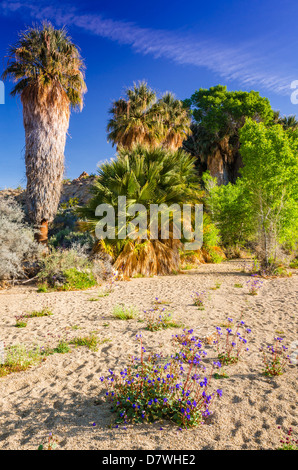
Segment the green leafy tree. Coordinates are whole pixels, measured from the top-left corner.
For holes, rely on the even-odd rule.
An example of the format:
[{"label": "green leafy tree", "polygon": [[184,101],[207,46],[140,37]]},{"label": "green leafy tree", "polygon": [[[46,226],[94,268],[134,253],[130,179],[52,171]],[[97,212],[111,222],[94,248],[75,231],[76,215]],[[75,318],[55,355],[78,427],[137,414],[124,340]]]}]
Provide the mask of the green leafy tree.
[{"label": "green leafy tree", "polygon": [[237,179],[236,184],[229,183],[226,185],[218,185],[217,179],[211,176],[209,172],[203,173],[203,180],[205,188],[205,206],[207,211],[210,215],[211,219],[218,229],[221,237],[221,241],[224,246],[239,247],[243,245],[252,238],[254,231],[254,223],[249,202],[246,196],[246,190],[245,185],[242,179]]},{"label": "green leafy tree", "polygon": [[270,259],[275,260],[277,257],[279,244],[296,245],[298,240],[298,141],[289,131],[285,131],[281,125],[266,127],[264,123],[258,123],[249,119],[242,128],[240,134],[241,149],[244,165],[242,170],[243,184],[246,190],[245,195],[250,208],[250,214],[254,221],[259,242],[262,248],[262,256],[264,264],[268,266]]},{"label": "green leafy tree", "polygon": [[241,91],[228,91],[226,86],[218,85],[209,89],[200,89],[193,94],[190,99],[184,101],[184,105],[191,109],[193,118],[192,129],[192,136],[187,139],[184,143],[184,148],[199,159],[201,163],[205,164],[210,171],[211,175],[217,178],[220,184],[226,184],[230,181],[235,182],[237,176],[239,176],[239,168],[243,166],[239,150],[239,129],[244,125],[246,118],[251,118],[258,122],[263,122],[268,125],[273,119],[274,114],[268,99],[260,96],[258,92],[254,91],[247,92]]}]

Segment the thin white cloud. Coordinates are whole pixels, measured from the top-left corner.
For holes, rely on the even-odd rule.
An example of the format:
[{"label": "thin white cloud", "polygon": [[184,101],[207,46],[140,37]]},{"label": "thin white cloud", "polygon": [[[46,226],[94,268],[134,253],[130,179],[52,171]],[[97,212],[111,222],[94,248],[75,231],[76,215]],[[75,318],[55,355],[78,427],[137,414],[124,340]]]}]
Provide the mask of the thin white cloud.
[{"label": "thin white cloud", "polygon": [[274,60],[269,61],[266,52],[257,52],[260,44],[244,44],[237,47],[216,43],[210,40],[200,40],[196,37],[175,32],[140,27],[136,24],[124,21],[115,21],[111,19],[107,19],[98,14],[82,14],[75,8],[60,8],[55,4],[41,7],[40,3],[10,1],[6,1],[1,4],[3,13],[15,12],[25,8],[32,18],[40,20],[47,19],[60,26],[65,25],[75,26],[95,35],[114,41],[122,45],[128,45],[136,52],[145,55],[149,54],[156,58],[165,58],[180,64],[204,67],[227,80],[237,81],[244,86],[249,87],[255,86],[269,90],[279,94],[290,94],[290,84],[295,78],[294,76],[280,71]]}]

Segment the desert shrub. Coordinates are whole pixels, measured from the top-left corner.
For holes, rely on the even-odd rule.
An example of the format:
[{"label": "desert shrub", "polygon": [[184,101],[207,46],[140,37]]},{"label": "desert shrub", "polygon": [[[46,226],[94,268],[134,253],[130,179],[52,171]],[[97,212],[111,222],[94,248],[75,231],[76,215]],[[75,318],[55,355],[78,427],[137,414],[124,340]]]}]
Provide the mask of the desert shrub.
[{"label": "desert shrub", "polygon": [[85,249],[91,251],[95,241],[94,237],[88,232],[81,232],[79,228],[79,220],[75,212],[75,209],[78,203],[77,198],[70,198],[68,202],[60,204],[59,209],[49,231],[49,245],[55,248],[60,247],[68,250],[74,244],[80,245],[85,247]]},{"label": "desert shrub", "polygon": [[152,422],[162,419],[168,419],[185,428],[200,425],[204,419],[211,414],[210,408],[215,397],[223,395],[221,390],[210,392],[211,374],[204,373],[204,368],[201,362],[205,354],[201,349],[201,343],[197,342],[195,349],[191,343],[189,355],[191,360],[185,362],[178,353],[170,357],[152,353],[146,358],[146,350],[143,345],[141,335],[136,335],[140,342],[140,358],[132,357],[131,363],[119,373],[109,370],[110,376],[106,378],[101,377],[101,381],[106,383],[108,390],[105,395],[112,405],[112,411],[117,414],[116,422]]},{"label": "desert shrub", "polygon": [[34,240],[34,232],[32,228],[24,222],[24,214],[20,206],[12,199],[0,199],[0,279],[14,279],[25,276],[27,271],[28,275],[38,260],[41,250],[37,243]]},{"label": "desert shrub", "polygon": [[61,230],[54,235],[49,239],[49,245],[56,248],[61,247],[67,249],[71,248],[72,244],[77,244],[91,250],[92,246],[94,242],[94,239],[91,234],[87,232],[83,232],[73,231],[69,228],[66,228]]},{"label": "desert shrub", "polygon": [[81,247],[74,245],[68,250],[57,250],[53,249],[47,257],[43,259],[41,269],[38,275],[41,284],[61,290],[87,289],[97,284],[97,282],[92,270],[93,268],[93,264],[89,259],[85,251]]}]

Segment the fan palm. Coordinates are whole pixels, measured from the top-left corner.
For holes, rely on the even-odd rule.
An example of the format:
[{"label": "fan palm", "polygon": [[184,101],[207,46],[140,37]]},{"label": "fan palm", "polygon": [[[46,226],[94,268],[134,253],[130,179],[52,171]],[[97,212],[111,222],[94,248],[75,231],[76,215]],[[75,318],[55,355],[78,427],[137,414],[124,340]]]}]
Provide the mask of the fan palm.
[{"label": "fan palm", "polygon": [[27,184],[27,205],[30,218],[38,227],[40,231],[35,235],[38,241],[46,242],[48,225],[54,218],[59,204],[64,167],[64,152],[67,132],[69,125],[70,107],[82,109],[83,103],[83,96],[86,91],[86,86],[84,80],[84,65],[78,50],[64,29],[55,29],[50,23],[45,23],[40,27],[33,27],[21,33],[18,41],[9,51],[7,67],[3,74],[3,79],[10,77],[16,82],[11,95],[20,95],[23,108],[23,118],[26,144],[25,157]]},{"label": "fan palm", "polygon": [[[99,176],[93,188],[94,197],[90,200],[87,207],[79,209],[79,215],[86,218],[85,229],[95,232],[96,225],[100,220],[95,215],[95,209],[101,204],[108,204],[114,208],[116,217],[116,238],[107,238],[98,242],[113,253],[116,260],[115,267],[128,276],[139,274],[147,275],[156,274],[164,274],[178,269],[179,263],[178,247],[181,246],[181,241],[173,236],[177,219],[172,215],[170,219],[170,236],[168,240],[162,239],[162,232],[159,225],[158,235],[154,240],[151,236],[151,226],[148,220],[151,204],[164,204],[169,207],[176,203],[180,208],[184,204],[193,204],[199,200],[199,192],[196,173],[194,167],[195,159],[185,152],[181,150],[175,152],[160,148],[154,149],[138,145],[131,150],[120,148],[117,159],[102,165],[99,169]],[[133,218],[129,213],[129,208],[134,204],[142,204],[145,208],[147,224],[144,232],[137,232],[134,240],[129,237],[121,238],[120,230],[118,225],[119,219],[123,214],[118,211],[118,196],[126,196],[126,221],[125,232],[130,222]],[[178,213],[180,218],[178,224],[181,222],[182,214]]]},{"label": "fan palm", "polygon": [[108,140],[118,147],[122,146],[130,150],[135,144],[146,144],[154,148],[162,146],[167,149],[176,150],[182,146],[182,143],[191,132],[189,111],[183,107],[183,103],[175,98],[173,94],[167,93],[158,100],[155,92],[149,88],[146,82],[139,82],[139,85],[134,84],[133,88],[126,90],[126,97],[114,102],[109,112],[112,116],[108,123],[107,129],[108,133]]},{"label": "fan palm", "polygon": [[189,111],[183,105],[182,101],[176,99],[174,95],[168,92],[157,102],[156,107],[157,112],[156,114],[160,116],[158,120],[162,122],[164,133],[164,138],[162,144],[164,147],[172,150],[176,150],[182,146],[183,142],[191,133],[191,127],[190,129],[191,120]]},{"label": "fan palm", "polygon": [[112,116],[107,125],[108,137],[108,141],[115,145],[130,148],[136,144],[149,144],[154,146],[159,139],[159,130],[158,121],[154,122],[152,114],[150,111],[151,107],[156,101],[156,93],[148,87],[147,83],[139,81],[138,86],[135,82],[133,87],[126,90],[126,98],[122,98],[118,101],[114,101],[109,112]]},{"label": "fan palm", "polygon": [[298,127],[298,122],[295,115],[290,115],[292,116],[287,116],[283,118],[279,119],[279,123],[283,125],[284,129],[287,130],[291,129],[292,130],[296,130]]}]

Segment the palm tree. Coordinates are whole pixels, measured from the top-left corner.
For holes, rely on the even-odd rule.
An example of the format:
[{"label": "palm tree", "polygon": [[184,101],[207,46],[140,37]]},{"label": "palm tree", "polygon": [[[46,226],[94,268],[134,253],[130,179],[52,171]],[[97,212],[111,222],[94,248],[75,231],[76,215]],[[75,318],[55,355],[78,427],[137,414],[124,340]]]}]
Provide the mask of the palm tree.
[{"label": "palm tree", "polygon": [[[170,219],[170,239],[162,239],[161,223],[158,229],[158,236],[153,239],[151,235],[152,231],[148,216],[152,204],[164,204],[169,207],[176,203],[180,208],[184,204],[193,204],[199,201],[200,193],[197,177],[194,166],[195,159],[181,149],[175,152],[160,148],[154,149],[138,145],[129,150],[121,147],[118,152],[118,158],[102,165],[99,169],[99,176],[92,190],[94,195],[86,207],[78,210],[79,215],[87,220],[83,223],[84,229],[95,233],[96,226],[100,219],[95,216],[95,210],[101,204],[108,204],[114,208],[116,217],[116,229],[115,238],[111,237],[99,241],[98,245],[114,256],[115,261],[115,267],[129,277],[138,274],[148,275],[157,274],[166,274],[179,269],[179,253],[178,248],[183,246],[181,240],[173,236],[177,221],[173,215]],[[123,213],[118,210],[118,196],[126,196],[126,221],[125,232],[133,218],[129,213],[129,208],[134,204],[142,204],[145,208],[147,224],[145,229],[146,233],[137,232],[135,239],[121,235],[118,222]],[[183,214],[178,211],[179,226]]]},{"label": "palm tree", "polygon": [[184,107],[182,102],[176,99],[172,93],[167,93],[161,98],[157,100],[156,92],[149,88],[146,82],[139,82],[139,85],[134,84],[133,88],[126,90],[126,97],[114,102],[109,112],[112,116],[108,123],[107,129],[108,133],[108,139],[113,145],[122,146],[127,149],[132,149],[133,146],[138,144],[147,145],[153,148],[161,146],[168,149],[175,150],[181,147],[183,142],[191,132],[189,111]]},{"label": "palm tree", "polygon": [[23,118],[26,144],[25,157],[27,184],[27,202],[28,212],[31,220],[39,229],[35,239],[46,244],[48,235],[48,225],[54,218],[59,203],[64,169],[64,153],[67,131],[69,126],[70,108],[83,108],[83,96],[86,91],[83,61],[78,50],[64,29],[56,29],[49,23],[45,23],[40,27],[33,27],[21,33],[18,41],[9,51],[7,68],[2,75],[3,79],[11,78],[17,83],[11,92],[12,96],[19,95],[23,106]]},{"label": "palm tree", "polygon": [[182,146],[183,142],[191,133],[191,127],[190,129],[191,121],[190,114],[188,109],[184,107],[182,101],[176,99],[172,93],[168,92],[156,104],[157,115],[159,115],[163,126],[164,134],[164,138],[162,144],[164,147],[172,150],[176,150]]},{"label": "palm tree", "polygon": [[280,111],[274,111],[274,113],[272,123],[274,124],[278,124],[282,125],[285,130],[296,130],[298,127],[298,122],[295,115],[293,115],[281,117]]},{"label": "palm tree", "polygon": [[113,145],[122,146],[128,149],[137,144],[148,144],[154,146],[159,139],[158,135],[159,133],[157,122],[153,121],[152,113],[150,113],[151,106],[156,102],[156,93],[148,87],[147,82],[139,82],[138,84],[134,83],[133,87],[126,90],[126,97],[114,102],[109,112],[112,116],[107,125],[108,139]]},{"label": "palm tree", "polygon": [[282,124],[284,129],[287,130],[291,129],[292,130],[296,130],[298,127],[298,122],[295,115],[291,115],[280,119],[278,123]]}]

